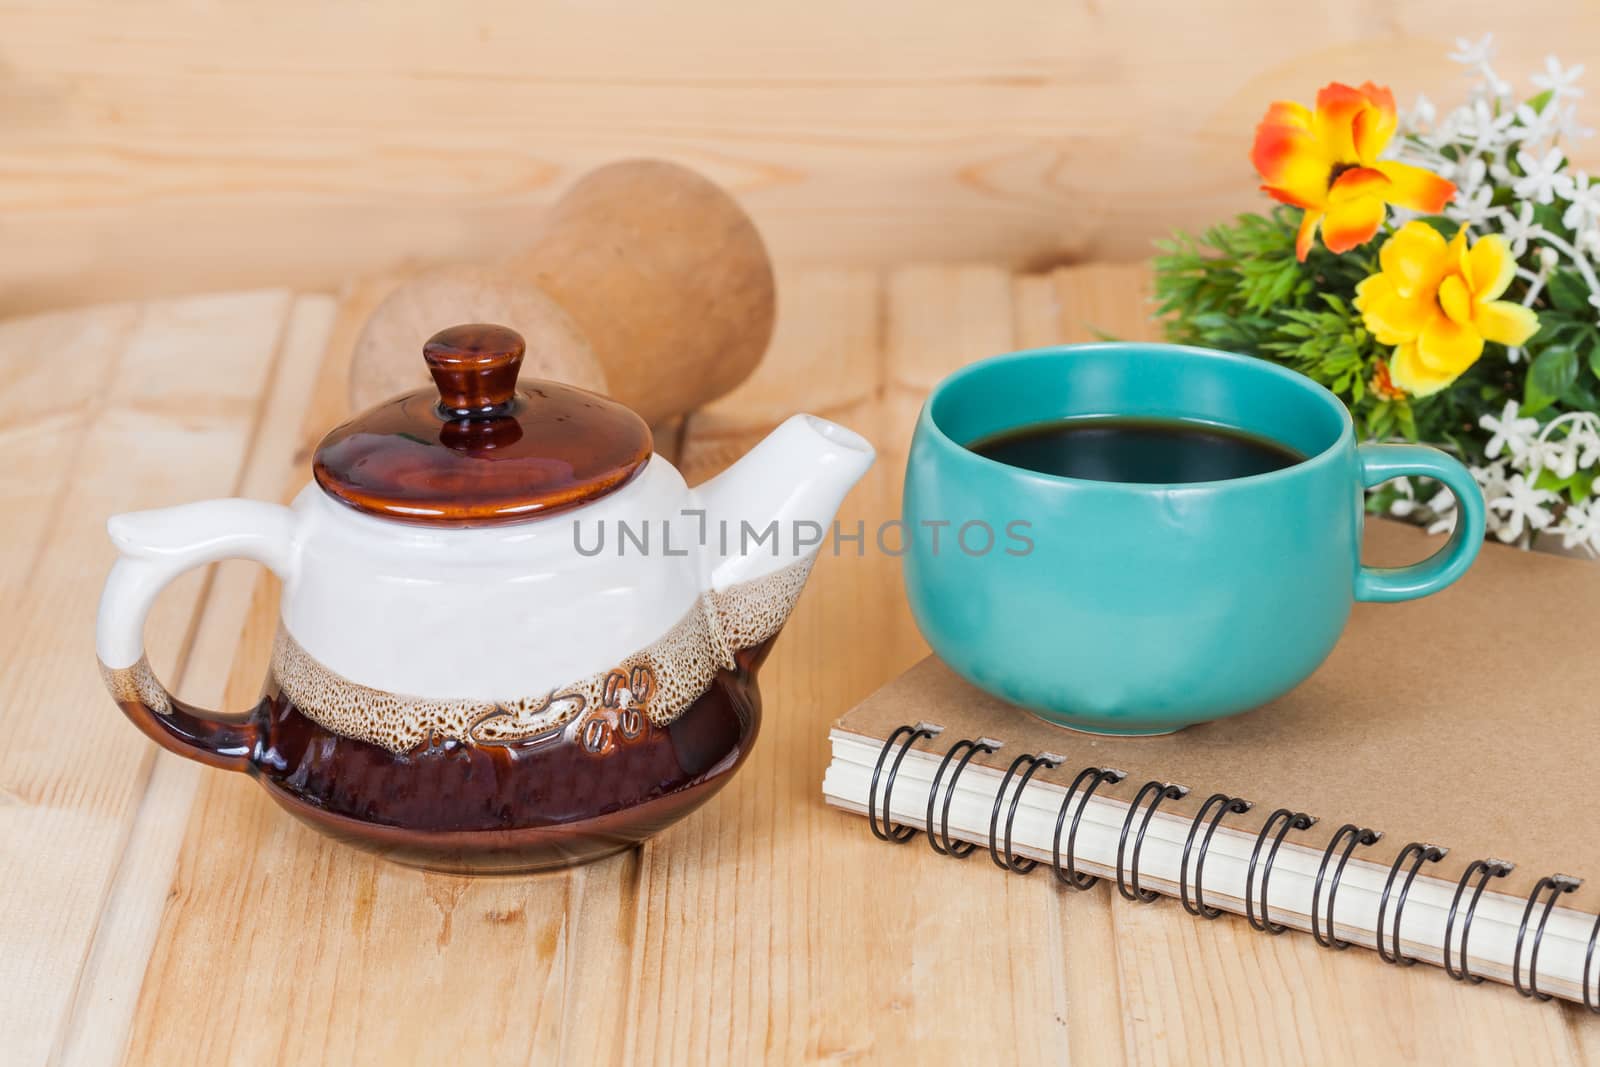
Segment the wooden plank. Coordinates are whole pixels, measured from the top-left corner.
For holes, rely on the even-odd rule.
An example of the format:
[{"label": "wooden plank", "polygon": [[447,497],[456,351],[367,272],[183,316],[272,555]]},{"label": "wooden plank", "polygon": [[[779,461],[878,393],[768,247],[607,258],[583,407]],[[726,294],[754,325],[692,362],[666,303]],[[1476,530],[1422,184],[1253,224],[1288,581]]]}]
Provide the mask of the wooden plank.
[{"label": "wooden plank", "polygon": [[[119,718],[104,691],[86,641],[102,580],[114,553],[102,526],[107,513],[224,494],[234,485],[255,427],[256,403],[267,379],[289,302],[286,292],[266,292],[148,305],[108,375],[104,406],[88,425],[69,488],[45,537],[48,546],[0,624],[0,640],[9,653],[0,668],[0,692],[5,693],[7,742],[0,750],[0,785],[8,802],[0,810],[0,885],[16,888],[0,897],[0,927],[8,931],[7,951],[0,954],[0,1031],[8,1034],[8,1057],[21,1064],[39,1062],[63,1041],[71,997],[151,766],[153,747]],[[172,678],[204,579],[196,572],[175,583],[152,612],[150,661]]]},{"label": "wooden plank", "polygon": [[1153,317],[1155,309],[1150,297],[1151,283],[1149,268],[1144,264],[1073,266],[1053,272],[1060,322],[1060,343],[1078,343],[1105,340],[1162,340],[1160,325]]},{"label": "wooden plank", "polygon": [[10,608],[49,545],[47,534],[58,521],[71,476],[80,462],[89,427],[102,413],[114,363],[140,318],[138,305],[124,304],[84,311],[47,314],[0,323],[0,446],[8,459],[0,468],[0,505],[8,519],[0,528],[0,603]]},{"label": "wooden plank", "polygon": [[[689,162],[741,194],[781,260],[867,264],[973,257],[1016,264],[1147,256],[1152,238],[1264,203],[1246,159],[1253,127],[1272,98],[1307,99],[1332,78],[1387,82],[1406,103],[1419,91],[1444,104],[1463,98],[1458,69],[1445,58],[1455,36],[1494,26],[1506,74],[1521,87],[1553,47],[1569,62],[1599,67],[1600,11],[1577,0],[1530,0],[1513,18],[1471,19],[1449,0],[1351,8],[1240,0],[1226,5],[1040,4],[1027,0],[932,6],[823,0],[784,11],[714,0],[624,0],[598,5],[472,0],[454,4],[361,7],[283,0],[266,19],[249,6],[103,0],[24,0],[6,7],[7,161],[0,183],[8,246],[30,251],[0,266],[0,293],[9,308],[266,283],[330,289],[346,278],[401,270],[417,261],[483,258],[515,250],[559,189],[582,169],[615,158],[651,154]],[[1600,149],[1592,140],[1574,149],[1592,172]]]},{"label": "wooden plank", "polygon": [[[862,918],[837,905],[851,893],[851,857],[837,850],[838,817],[814,802],[826,757],[826,722],[920,652],[898,592],[898,563],[871,548],[876,523],[898,504],[899,464],[884,456],[847,498],[837,519],[844,533],[864,532],[865,551],[843,543],[839,555],[826,551],[762,674],[763,734],[741,774],[704,811],[642,848],[637,947],[631,969],[627,1061],[732,1062],[818,1060],[857,1053],[871,1005],[861,996],[868,966],[882,979],[891,963],[864,961],[856,935]],[[817,407],[881,444],[879,290],[874,274],[816,271],[801,285],[785,289],[783,323],[767,362],[736,400],[742,411],[766,413],[764,421]],[[754,415],[743,440],[717,435],[720,428],[741,419],[692,416],[685,469],[691,483],[715,471],[762,432]],[[853,651],[840,647],[845,633],[872,634]]]},{"label": "wooden plank", "polygon": [[[120,1063],[132,1028],[134,1010],[166,901],[191,805],[203,770],[198,764],[157,749],[148,787],[140,800],[121,866],[117,872],[75,993],[59,1061],[70,1065]],[[234,495],[278,499],[288,485],[306,479],[299,461],[300,425],[323,361],[337,301],[329,296],[297,297],[289,313],[269,390],[265,395],[257,432]],[[234,560],[217,566],[197,614],[196,635],[187,653],[179,687],[185,699],[234,712],[248,706],[248,699],[224,704],[224,686],[262,575],[257,565]]]},{"label": "wooden plank", "polygon": [[1480,1062],[1488,1048],[1497,1062],[1532,1065],[1581,1063],[1563,1009],[1519,998],[1511,989],[1459,985],[1431,968],[1392,968],[1371,952],[1330,953],[1304,935],[1265,936],[1231,915],[1214,923],[1197,922],[1177,909],[1137,906],[1118,899],[1112,903],[1117,912],[1117,963],[1124,983],[1128,1049],[1135,1062],[1254,1063]]},{"label": "wooden plank", "polygon": [[898,269],[891,274],[888,287],[885,383],[887,425],[884,446],[902,465],[918,412],[929,390],[950,372],[969,362],[1015,349],[1010,297],[1011,277],[1007,271],[990,265],[951,266],[929,265]]},{"label": "wooden plank", "polygon": [[807,411],[827,417],[860,404],[871,397],[881,384],[879,284],[875,271],[819,268],[788,268],[778,272],[779,312],[768,354],[743,384],[696,413],[695,435],[704,438],[747,427],[762,429],[776,425],[795,412],[797,399],[803,398]]},{"label": "wooden plank", "polygon": [[780,422],[800,410],[830,418],[846,418],[878,393],[881,380],[880,291],[875,271],[801,268],[785,271],[780,278],[779,314],[768,354],[748,379],[725,397],[688,416],[676,462],[692,485],[722,470]]}]

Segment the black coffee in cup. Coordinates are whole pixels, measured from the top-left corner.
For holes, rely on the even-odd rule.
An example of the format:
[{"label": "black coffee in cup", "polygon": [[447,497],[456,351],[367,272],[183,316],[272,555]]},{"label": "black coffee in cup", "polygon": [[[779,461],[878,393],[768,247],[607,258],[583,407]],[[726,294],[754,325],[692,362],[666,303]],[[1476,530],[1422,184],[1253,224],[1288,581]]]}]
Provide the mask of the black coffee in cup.
[{"label": "black coffee in cup", "polygon": [[1183,483],[1227,480],[1275,471],[1301,462],[1305,457],[1289,447],[1271,439],[1221,425],[1180,419],[1120,417],[1081,417],[1028,424],[981,438],[966,445],[975,453],[1008,465],[1047,474],[1099,481],[1134,483]]}]

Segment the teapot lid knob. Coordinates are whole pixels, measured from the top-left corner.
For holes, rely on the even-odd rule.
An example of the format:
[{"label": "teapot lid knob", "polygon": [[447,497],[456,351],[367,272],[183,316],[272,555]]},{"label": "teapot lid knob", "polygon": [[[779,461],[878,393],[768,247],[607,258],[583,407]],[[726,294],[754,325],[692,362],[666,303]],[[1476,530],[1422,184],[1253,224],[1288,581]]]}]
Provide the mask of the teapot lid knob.
[{"label": "teapot lid knob", "polygon": [[506,413],[511,406],[525,349],[524,337],[508,327],[494,324],[474,323],[448,327],[433,335],[424,345],[424,358],[438,390],[440,414],[450,418],[490,417]]}]

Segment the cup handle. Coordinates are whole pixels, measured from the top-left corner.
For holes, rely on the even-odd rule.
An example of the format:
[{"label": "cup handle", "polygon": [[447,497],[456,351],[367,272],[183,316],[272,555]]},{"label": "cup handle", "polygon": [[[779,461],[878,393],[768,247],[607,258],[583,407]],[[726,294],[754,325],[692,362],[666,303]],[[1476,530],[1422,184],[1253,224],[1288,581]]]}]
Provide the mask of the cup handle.
[{"label": "cup handle", "polygon": [[286,507],[240,499],[223,499],[112,516],[107,531],[120,552],[103,589],[96,627],[96,650],[106,685],[128,718],[154,741],[177,754],[223,769],[246,770],[254,754],[259,729],[253,721],[229,720],[177,700],[154,675],[145,656],[143,632],[148,613],[161,589],[189,568],[229,558],[258,560],[283,578],[291,573],[294,551],[294,513]]},{"label": "cup handle", "polygon": [[1397,602],[1419,598],[1438,592],[1460,577],[1476,558],[1485,536],[1485,504],[1480,487],[1464,465],[1437,449],[1423,445],[1363,443],[1358,449],[1362,484],[1367,489],[1401,475],[1426,476],[1442,482],[1456,498],[1457,525],[1448,543],[1422,562],[1399,568],[1359,566],[1355,580],[1355,600],[1375,602]]}]

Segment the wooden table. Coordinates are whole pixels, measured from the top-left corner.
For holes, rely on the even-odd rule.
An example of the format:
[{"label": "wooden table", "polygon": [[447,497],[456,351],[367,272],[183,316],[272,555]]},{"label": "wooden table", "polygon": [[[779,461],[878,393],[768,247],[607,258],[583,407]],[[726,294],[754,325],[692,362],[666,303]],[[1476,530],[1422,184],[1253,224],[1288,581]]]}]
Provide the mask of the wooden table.
[{"label": "wooden table", "polygon": [[[1600,1063],[1600,1027],[1574,1009],[1526,1002],[1504,987],[1464,988],[1431,967],[1397,970],[1366,951],[1332,955],[1303,936],[1263,937],[1235,918],[1199,924],[1173,905],[1131,906],[1108,892],[1059,893],[1048,878],[1003,876],[986,863],[951,864],[875,842],[862,820],[824,807],[819,790],[830,720],[925,652],[901,597],[897,561],[880,556],[824,558],[763,674],[766,732],[738,779],[702,811],[631,854],[563,874],[482,882],[416,872],[329,843],[285,815],[247,777],[203,769],[154,749],[116,711],[95,673],[91,635],[97,593],[112,556],[102,522],[112,512],[230,494],[286,499],[305,481],[315,440],[343,414],[345,365],[354,332],[385,287],[364,284],[338,297],[266,291],[97,308],[0,323],[0,506],[0,634],[0,1063],[150,1062],[751,1062],[759,1060],[1368,1063],[1388,1059],[1541,1064]],[[794,408],[825,414],[862,430],[880,446],[881,461],[844,504],[843,523],[894,516],[909,425],[926,388],[955,365],[992,352],[1107,333],[1151,336],[1142,268],[1077,268],[1021,278],[987,266],[913,266],[889,272],[800,270],[782,278],[782,318],[771,356],[746,387],[661,438],[694,482],[717,471]],[[185,698],[242,709],[255,699],[274,623],[276,589],[258,568],[233,563],[185,578],[164,595],[151,622],[151,661]]]}]

